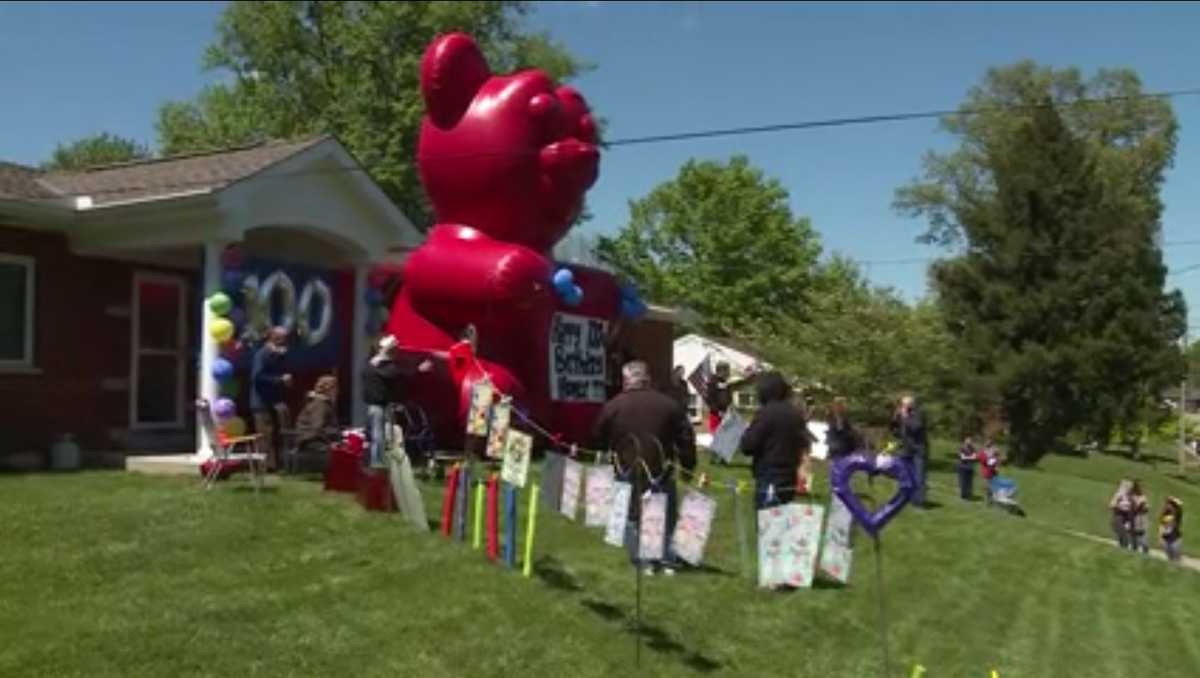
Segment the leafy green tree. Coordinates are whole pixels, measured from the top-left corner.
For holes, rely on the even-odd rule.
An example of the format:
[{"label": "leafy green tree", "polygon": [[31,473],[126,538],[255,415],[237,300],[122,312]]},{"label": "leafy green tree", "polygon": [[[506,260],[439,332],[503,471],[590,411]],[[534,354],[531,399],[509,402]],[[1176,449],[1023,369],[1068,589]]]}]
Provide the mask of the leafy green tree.
[{"label": "leafy green tree", "polygon": [[369,170],[377,181],[419,227],[429,224],[429,210],[412,161],[423,107],[419,91],[419,62],[429,42],[438,34],[458,29],[472,34],[497,72],[526,67],[540,67],[554,78],[566,80],[588,68],[544,33],[531,33],[521,27],[529,2],[407,2],[295,1],[232,3],[222,13],[215,42],[204,53],[203,68],[232,73],[233,83],[207,86],[193,101],[169,102],[160,108],[157,129],[162,152],[167,153],[226,147],[271,138],[290,138],[318,133],[334,133]]},{"label": "leafy green tree", "polygon": [[79,170],[104,165],[145,159],[151,156],[149,148],[133,140],[105,132],[79,139],[69,143],[57,145],[49,160],[43,164],[43,168],[49,170]]},{"label": "leafy green tree", "polygon": [[788,204],[788,193],[777,180],[767,178],[742,155],[725,162],[691,160],[684,164],[675,178],[662,184],[641,199],[630,202],[630,221],[613,237],[601,237],[596,249],[601,259],[638,284],[649,299],[687,308],[699,315],[701,331],[720,336],[742,337],[763,328],[775,327],[786,317],[808,317],[808,296],[820,250],[818,238],[807,219],[794,217]]},{"label": "leafy green tree", "polygon": [[1021,90],[1026,113],[985,134],[966,133],[961,157],[970,157],[980,191],[958,194],[942,208],[940,225],[952,224],[966,246],[963,254],[934,265],[933,279],[951,330],[961,341],[975,372],[993,385],[1008,425],[1011,453],[1018,463],[1031,463],[1059,446],[1069,432],[1080,429],[1105,442],[1117,429],[1133,430],[1160,389],[1180,374],[1180,355],[1174,343],[1182,332],[1184,308],[1180,293],[1164,293],[1165,268],[1157,241],[1157,184],[1150,180],[1139,195],[1110,168],[1107,153],[1098,151],[1093,141],[1074,132],[1049,94],[1032,87]]}]

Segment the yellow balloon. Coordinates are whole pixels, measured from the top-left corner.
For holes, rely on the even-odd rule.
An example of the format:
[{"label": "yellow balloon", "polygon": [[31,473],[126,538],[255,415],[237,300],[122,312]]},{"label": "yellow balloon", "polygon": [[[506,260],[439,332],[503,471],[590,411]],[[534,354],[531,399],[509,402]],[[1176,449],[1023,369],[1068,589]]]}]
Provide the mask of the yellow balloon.
[{"label": "yellow balloon", "polygon": [[244,435],[246,431],[246,424],[245,420],[239,417],[233,417],[222,423],[221,430],[227,437],[238,437]]},{"label": "yellow balloon", "polygon": [[213,318],[210,322],[210,335],[212,339],[219,343],[225,342],[232,338],[234,333],[234,326],[229,320],[222,318]]}]

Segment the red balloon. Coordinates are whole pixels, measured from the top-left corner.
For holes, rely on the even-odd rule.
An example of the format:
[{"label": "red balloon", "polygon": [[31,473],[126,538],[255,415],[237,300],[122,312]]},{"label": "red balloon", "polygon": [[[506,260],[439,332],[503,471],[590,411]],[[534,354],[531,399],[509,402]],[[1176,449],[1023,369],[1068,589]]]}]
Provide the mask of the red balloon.
[{"label": "red balloon", "polygon": [[427,110],[418,139],[417,166],[437,219],[425,243],[410,255],[403,268],[404,285],[394,301],[386,329],[410,352],[445,357],[469,324],[478,329],[478,369],[455,370],[410,391],[437,423],[439,443],[449,445],[461,440],[470,385],[485,371],[500,389],[514,396],[536,421],[574,442],[584,442],[599,403],[550,402],[550,327],[556,311],[611,321],[618,316],[620,300],[618,282],[606,272],[572,266],[583,295],[583,303],[571,309],[558,298],[550,281],[556,267],[549,254],[582,209],[584,194],[597,178],[599,161],[595,123],[581,94],[572,88],[557,85],[541,70],[527,70],[508,75],[493,75],[476,43],[466,34],[454,33],[435,38],[421,61],[421,89]]}]

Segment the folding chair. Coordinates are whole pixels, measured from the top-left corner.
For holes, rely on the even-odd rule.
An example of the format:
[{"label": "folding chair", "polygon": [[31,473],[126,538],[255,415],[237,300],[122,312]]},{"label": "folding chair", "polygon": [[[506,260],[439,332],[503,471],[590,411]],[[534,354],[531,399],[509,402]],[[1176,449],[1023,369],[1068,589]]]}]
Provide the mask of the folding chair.
[{"label": "folding chair", "polygon": [[[260,452],[258,448],[259,434],[233,437],[222,436],[218,431],[210,403],[206,399],[196,400],[198,422],[204,431],[209,442],[213,463],[204,477],[203,484],[204,489],[211,489],[220,475],[225,464],[237,460],[245,460],[249,466],[256,493],[262,488],[265,471],[266,455]],[[238,454],[239,449],[245,450]]]}]

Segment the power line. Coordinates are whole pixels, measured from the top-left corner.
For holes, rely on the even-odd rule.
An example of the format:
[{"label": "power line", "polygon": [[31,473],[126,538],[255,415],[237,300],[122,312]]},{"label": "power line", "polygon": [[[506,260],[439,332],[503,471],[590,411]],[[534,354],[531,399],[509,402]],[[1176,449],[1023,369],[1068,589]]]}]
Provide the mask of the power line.
[{"label": "power line", "polygon": [[[1200,87],[1126,96],[1120,96],[1088,99],[1083,98],[1068,102],[952,109],[825,119],[786,123],[665,134],[618,139],[601,143],[603,148],[616,148],[674,141],[746,135],[773,132],[924,119],[952,116],[964,116],[988,113],[1025,111],[1058,106],[1092,105],[1151,99],[1165,99],[1200,95]],[[225,184],[214,185],[213,180],[196,180],[124,186],[69,194],[62,197],[115,195],[174,189],[220,188]],[[425,155],[419,158],[424,161],[457,161],[488,157],[527,157],[536,153],[501,150],[457,154]],[[361,164],[353,168],[338,167],[313,170],[298,170],[272,174],[273,179],[311,175],[362,172],[368,175],[373,165]],[[39,198],[30,201],[54,202],[62,198]],[[119,166],[124,168],[141,166],[135,162]],[[171,161],[170,157],[156,159],[152,162]],[[112,168],[94,168],[93,172],[102,172]]]}]

